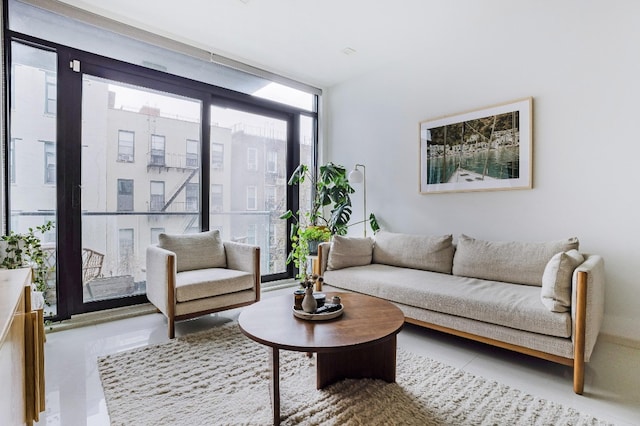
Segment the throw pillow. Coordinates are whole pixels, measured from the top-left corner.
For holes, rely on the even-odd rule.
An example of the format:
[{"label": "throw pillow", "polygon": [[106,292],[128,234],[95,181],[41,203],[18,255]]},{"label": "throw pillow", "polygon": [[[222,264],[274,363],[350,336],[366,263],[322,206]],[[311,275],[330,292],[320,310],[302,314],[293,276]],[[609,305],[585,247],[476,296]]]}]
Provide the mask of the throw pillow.
[{"label": "throw pillow", "polygon": [[440,236],[433,236],[395,233],[380,231],[376,234],[373,252],[373,262],[376,263],[451,274],[454,250],[451,234]]},{"label": "throw pillow", "polygon": [[226,268],[226,255],[223,243],[218,229],[199,233],[182,235],[160,233],[158,247],[174,252],[176,255],[176,266],[177,272],[192,270],[211,268]]},{"label": "throw pillow", "polygon": [[453,269],[454,275],[520,284],[541,286],[544,269],[551,258],[557,253],[579,248],[578,238],[570,238],[563,240],[536,243],[532,242],[510,242],[477,240],[463,234],[459,238],[454,258]]},{"label": "throw pillow", "polygon": [[565,252],[560,252],[553,256],[546,266],[543,275],[542,280],[541,299],[543,304],[552,312],[569,312],[571,304],[571,293],[573,272],[584,261],[584,257],[576,250],[572,250]]},{"label": "throw pillow", "polygon": [[335,235],[332,240],[331,248],[329,254],[327,268],[329,270],[335,270],[349,267],[366,265],[371,264],[373,247],[373,239],[367,238],[348,237]]}]

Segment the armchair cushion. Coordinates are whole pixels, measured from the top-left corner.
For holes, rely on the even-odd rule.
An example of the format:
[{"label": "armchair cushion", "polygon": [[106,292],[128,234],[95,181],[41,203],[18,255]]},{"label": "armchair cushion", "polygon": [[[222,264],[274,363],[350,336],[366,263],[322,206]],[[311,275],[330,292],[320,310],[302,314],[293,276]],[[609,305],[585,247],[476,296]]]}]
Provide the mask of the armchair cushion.
[{"label": "armchair cushion", "polygon": [[176,274],[176,300],[178,303],[200,299],[208,298],[241,291],[253,289],[255,284],[253,274],[247,272],[218,268],[210,268],[206,269],[194,270],[180,272]]},{"label": "armchair cushion", "polygon": [[158,246],[176,254],[176,271],[179,272],[211,268],[226,268],[227,264],[224,246],[218,230],[213,230],[199,233],[182,235],[160,233],[158,240]]}]

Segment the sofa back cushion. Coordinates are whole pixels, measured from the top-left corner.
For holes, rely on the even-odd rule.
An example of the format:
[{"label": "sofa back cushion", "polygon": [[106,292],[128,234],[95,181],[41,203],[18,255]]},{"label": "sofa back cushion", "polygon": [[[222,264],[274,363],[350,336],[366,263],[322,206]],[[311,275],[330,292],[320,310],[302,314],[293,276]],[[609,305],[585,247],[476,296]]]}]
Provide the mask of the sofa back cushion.
[{"label": "sofa back cushion", "polygon": [[375,236],[373,252],[373,263],[431,271],[451,274],[454,250],[451,234],[440,236],[433,236],[395,233],[380,231]]},{"label": "sofa back cushion", "polygon": [[532,242],[510,242],[477,240],[463,234],[459,238],[453,262],[453,274],[456,275],[512,283],[542,286],[542,278],[546,265],[555,254],[579,248],[578,238],[570,238],[563,240],[536,243]]},{"label": "sofa back cushion", "polygon": [[158,246],[176,254],[176,268],[178,272],[200,269],[213,268],[226,268],[226,256],[224,246],[218,229],[194,234],[170,234],[160,233],[158,240]]},{"label": "sofa back cushion", "polygon": [[370,264],[372,260],[373,246],[373,238],[344,237],[346,236],[333,235],[332,241],[328,259],[327,270],[336,270],[356,266],[362,266]]}]

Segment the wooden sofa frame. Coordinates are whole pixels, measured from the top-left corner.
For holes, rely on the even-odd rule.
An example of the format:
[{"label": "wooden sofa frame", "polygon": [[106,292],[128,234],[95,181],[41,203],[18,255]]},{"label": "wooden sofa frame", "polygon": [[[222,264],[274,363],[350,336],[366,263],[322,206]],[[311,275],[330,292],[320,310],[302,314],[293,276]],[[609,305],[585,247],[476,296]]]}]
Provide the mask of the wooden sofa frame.
[{"label": "wooden sofa frame", "polygon": [[[589,273],[582,271],[577,271],[576,304],[576,312],[574,326],[574,358],[568,358],[529,348],[462,331],[447,327],[442,326],[411,318],[405,316],[405,322],[427,328],[476,341],[509,350],[543,359],[571,367],[573,367],[573,389],[576,394],[582,395],[584,391],[584,384],[585,364],[584,357],[585,353],[586,331],[587,278]],[[322,263],[321,252],[317,260],[318,268]]]}]

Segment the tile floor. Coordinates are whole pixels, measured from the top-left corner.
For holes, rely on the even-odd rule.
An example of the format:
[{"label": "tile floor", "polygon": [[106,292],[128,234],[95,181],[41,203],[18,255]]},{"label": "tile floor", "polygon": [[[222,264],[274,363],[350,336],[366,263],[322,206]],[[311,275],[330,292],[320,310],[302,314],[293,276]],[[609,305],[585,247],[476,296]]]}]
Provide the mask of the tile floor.
[{"label": "tile floor", "polygon": [[[399,347],[465,370],[477,375],[498,381],[533,395],[556,401],[618,425],[640,425],[640,350],[600,340],[586,371],[585,392],[583,396],[575,395],[572,390],[572,372],[570,368],[541,360],[409,325],[405,325],[398,338]],[[47,409],[36,424],[53,426],[110,425],[96,363],[97,357],[146,345],[167,341],[165,319],[160,313],[143,315],[49,333],[45,344],[46,398]],[[239,309],[177,323],[177,336],[201,330],[237,319]],[[264,292],[264,298],[291,293],[291,288]]]}]

